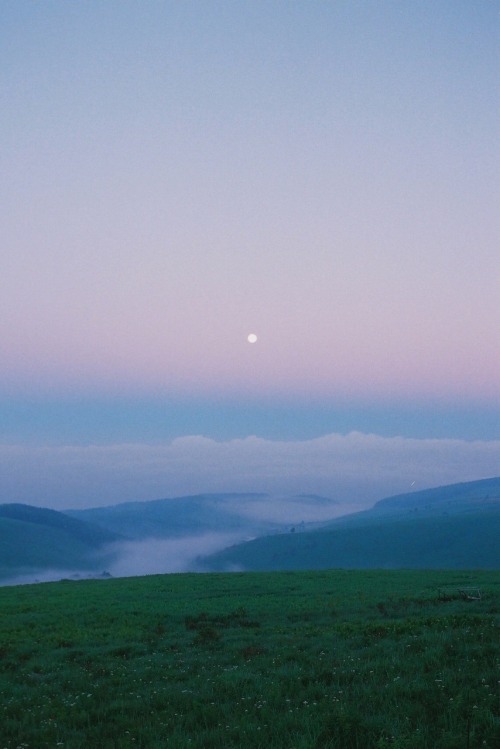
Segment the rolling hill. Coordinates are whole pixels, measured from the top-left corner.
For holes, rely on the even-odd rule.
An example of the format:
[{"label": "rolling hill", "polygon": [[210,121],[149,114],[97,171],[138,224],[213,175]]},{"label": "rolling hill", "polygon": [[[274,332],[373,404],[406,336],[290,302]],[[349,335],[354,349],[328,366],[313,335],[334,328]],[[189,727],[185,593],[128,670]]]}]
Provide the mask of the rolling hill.
[{"label": "rolling hill", "polygon": [[[147,574],[141,566],[148,555],[158,556],[158,571],[169,571],[168,554],[180,555],[187,548],[189,561],[181,568],[200,571],[316,569],[335,568],[500,568],[500,477],[433,489],[383,499],[368,510],[309,525],[296,521],[303,511],[334,515],[340,509],[332,499],[307,495],[275,498],[265,494],[209,494],[121,504],[64,513],[22,504],[0,504],[0,580],[90,575],[109,568],[117,574]],[[227,547],[210,556],[202,556],[199,540],[205,534],[221,537],[211,549]],[[125,573],[121,562],[128,556],[132,560]],[[254,540],[228,547],[229,543],[254,537]]]},{"label": "rolling hill", "polygon": [[[147,501],[123,503],[105,507],[66,511],[69,517],[85,521],[130,539],[161,538],[179,538],[210,532],[240,533],[248,537],[267,534],[281,530],[291,524],[286,520],[267,519],[257,512],[252,513],[251,509],[269,499],[268,495],[255,493],[246,494],[234,493],[205,494]],[[291,505],[296,500],[307,501],[309,497],[288,498]],[[315,496],[312,500],[317,503],[324,499]],[[330,517],[335,514],[332,509]],[[329,499],[330,505],[335,503]]]},{"label": "rolling hill", "polygon": [[117,534],[67,516],[63,513],[48,509],[21,504],[0,504],[0,580],[37,574],[42,571],[65,572],[81,571],[94,572],[105,567],[110,558],[105,548],[120,538]]},{"label": "rolling hill", "polygon": [[229,570],[274,570],[344,568],[471,568],[500,569],[500,477],[479,481],[447,486],[388,498],[377,502],[372,509],[339,518],[318,530],[269,536],[234,546],[199,560],[199,568],[212,571]]},{"label": "rolling hill", "polygon": [[475,481],[443,486],[389,497],[378,501],[373,507],[360,513],[344,516],[340,522],[358,522],[362,519],[370,521],[375,518],[407,518],[412,516],[427,517],[450,514],[466,513],[475,513],[487,510],[498,510],[500,501],[500,478],[492,478]]},{"label": "rolling hill", "polygon": [[[60,512],[28,505],[14,504],[0,505],[0,581],[19,579],[26,581],[43,578],[85,576],[104,568],[117,569],[117,574],[124,574],[123,560],[127,559],[127,574],[141,574],[145,559],[158,556],[157,571],[167,572],[173,563],[166,557],[184,560],[183,565],[196,555],[200,538],[217,538],[215,549],[239,540],[281,531],[297,521],[302,512],[332,518],[341,511],[336,500],[314,495],[302,495],[273,498],[266,494],[219,493],[137,502],[129,502],[106,507]],[[184,548],[193,550],[186,555]]]}]

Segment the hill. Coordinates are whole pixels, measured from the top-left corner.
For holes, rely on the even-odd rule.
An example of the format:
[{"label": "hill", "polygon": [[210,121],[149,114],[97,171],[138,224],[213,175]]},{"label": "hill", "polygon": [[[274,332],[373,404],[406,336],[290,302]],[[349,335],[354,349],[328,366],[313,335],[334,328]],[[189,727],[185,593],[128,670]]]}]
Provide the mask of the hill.
[{"label": "hill", "polygon": [[28,576],[50,570],[56,572],[95,571],[104,567],[110,558],[104,550],[107,545],[118,540],[119,535],[53,510],[21,504],[0,504],[0,579],[4,580],[13,577]]},{"label": "hill", "polygon": [[224,493],[220,494],[204,494],[138,502],[129,502],[106,507],[67,511],[68,516],[86,521],[130,539],[159,538],[179,538],[210,532],[238,533],[247,537],[268,534],[289,527],[291,517],[295,523],[293,511],[295,505],[302,507],[307,504],[329,508],[329,518],[335,515],[335,501],[319,497],[303,496],[282,498],[281,502],[286,503],[289,512],[284,511],[281,518],[267,514],[263,508],[266,504],[272,507],[276,503],[269,495],[257,493]]},{"label": "hill", "polygon": [[[318,523],[320,518],[331,518],[342,509],[333,499],[312,495],[274,497],[264,494],[208,494],[120,504],[108,507],[62,512],[18,504],[0,504],[0,580],[29,579],[95,574],[98,570],[109,569],[116,575],[148,574],[178,570],[255,570],[396,567],[472,568],[497,569],[500,565],[497,539],[500,535],[500,482],[499,478],[437,488],[384,499],[369,510]],[[303,514],[307,518],[316,518],[318,522],[307,524],[297,521]],[[228,546],[250,538],[255,540]]]},{"label": "hill", "polygon": [[486,510],[498,510],[500,505],[500,477],[449,485],[393,496],[380,500],[371,508],[360,513],[344,516],[341,522],[347,522],[378,518],[407,518],[412,515],[427,517],[439,515],[476,513]]},{"label": "hill", "polygon": [[500,553],[498,541],[500,537],[500,478],[436,488],[381,500],[372,509],[340,518],[318,530],[269,536],[234,546],[199,560],[200,569],[211,570],[275,570],[343,568],[471,568],[500,569]]},{"label": "hill", "polygon": [[220,548],[236,541],[284,530],[305,513],[307,517],[333,517],[341,511],[335,500],[314,495],[302,495],[273,498],[266,494],[225,493],[221,494],[207,494],[139,502],[129,502],[106,507],[63,512],[21,504],[0,504],[0,581],[45,579],[89,574],[103,568],[111,568],[114,574],[145,574],[190,568],[191,560],[203,548]]},{"label": "hill", "polygon": [[145,574],[190,568],[191,562],[201,548],[220,548],[236,541],[281,531],[306,513],[306,517],[332,518],[341,511],[336,500],[314,495],[275,497],[258,493],[226,493],[222,494],[207,494],[139,502],[122,503],[112,506],[62,512],[20,504],[0,504],[0,581],[45,579],[89,574],[98,569],[111,568],[114,574]]}]

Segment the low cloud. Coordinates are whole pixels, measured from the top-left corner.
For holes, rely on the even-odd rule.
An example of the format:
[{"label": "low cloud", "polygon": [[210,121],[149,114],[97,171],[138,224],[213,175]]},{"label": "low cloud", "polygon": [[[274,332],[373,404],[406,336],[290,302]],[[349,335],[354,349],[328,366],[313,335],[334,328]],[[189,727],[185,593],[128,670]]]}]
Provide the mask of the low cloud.
[{"label": "low cloud", "polygon": [[0,586],[21,585],[65,580],[76,581],[90,578],[123,577],[196,571],[200,571],[198,558],[211,554],[235,544],[250,539],[243,534],[227,533],[205,533],[198,535],[172,539],[152,538],[119,542],[111,544],[102,550],[102,571],[85,569],[40,569],[21,572],[0,580]]},{"label": "low cloud", "polygon": [[385,496],[441,485],[500,475],[500,441],[468,441],[445,439],[426,439],[390,438],[354,432],[347,435],[332,434],[312,440],[288,442],[267,440],[255,437],[221,442],[199,436],[182,437],[164,445],[124,444],[105,446],[69,446],[49,447],[0,445],[0,503],[19,502],[59,509],[92,507],[125,502],[212,492],[266,492],[277,495],[321,494],[349,506],[366,506]]},{"label": "low cloud", "polygon": [[239,535],[219,533],[221,534],[204,534],[199,536],[185,537],[178,539],[162,539],[150,538],[140,541],[133,541],[120,543],[113,546],[112,550],[116,555],[116,560],[109,565],[109,572],[115,577],[170,573],[193,571],[197,569],[196,560],[199,556],[205,556],[244,540],[243,536]]}]

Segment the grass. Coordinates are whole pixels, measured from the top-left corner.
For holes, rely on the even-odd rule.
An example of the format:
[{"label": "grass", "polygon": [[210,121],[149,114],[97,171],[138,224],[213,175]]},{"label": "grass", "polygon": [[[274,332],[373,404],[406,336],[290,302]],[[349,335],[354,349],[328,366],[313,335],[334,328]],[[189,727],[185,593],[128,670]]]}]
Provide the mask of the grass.
[{"label": "grass", "polygon": [[[500,584],[499,572],[338,571],[170,575],[100,581],[65,582],[0,589],[0,749],[63,747],[67,749],[124,749],[128,747],[307,749],[498,749],[500,739],[498,651]],[[481,589],[481,600],[467,601],[453,591],[474,585]]]}]

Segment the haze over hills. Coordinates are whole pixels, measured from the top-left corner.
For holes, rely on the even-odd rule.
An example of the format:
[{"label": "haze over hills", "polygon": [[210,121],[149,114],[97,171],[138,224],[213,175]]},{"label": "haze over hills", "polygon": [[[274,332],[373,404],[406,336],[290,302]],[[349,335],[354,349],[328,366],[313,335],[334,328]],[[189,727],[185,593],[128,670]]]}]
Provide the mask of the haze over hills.
[{"label": "haze over hills", "polygon": [[66,511],[70,517],[91,523],[130,539],[159,538],[178,538],[203,533],[220,531],[250,535],[263,535],[281,530],[291,523],[297,522],[297,517],[303,518],[305,512],[309,514],[325,506],[322,519],[334,517],[335,513],[335,500],[315,496],[293,497],[275,497],[262,493],[225,493],[195,495],[140,502],[130,502],[104,507]]},{"label": "haze over hills", "polygon": [[376,503],[372,509],[339,518],[317,530],[256,539],[216,553],[199,561],[200,569],[211,570],[264,570],[344,568],[396,568],[400,567],[423,568],[475,568],[500,569],[500,477],[478,481],[446,486],[387,498]]},{"label": "haze over hills", "polygon": [[93,575],[105,569],[117,575],[130,575],[187,570],[198,554],[211,552],[253,537],[281,532],[305,517],[315,521],[333,517],[343,510],[335,500],[315,495],[284,496],[274,497],[260,493],[225,493],[200,495],[118,504],[113,506],[63,512],[21,504],[0,504],[0,580],[29,580]]},{"label": "haze over hills", "polygon": [[[371,509],[339,516],[343,508],[334,500],[316,495],[274,496],[263,494],[209,494],[120,504],[109,507],[63,512],[18,504],[0,504],[0,580],[4,582],[79,576],[94,576],[108,569],[112,575],[125,576],[189,570],[249,570],[396,567],[447,568],[500,568],[500,477],[389,497],[378,502]],[[301,523],[301,518],[316,522]]]}]

